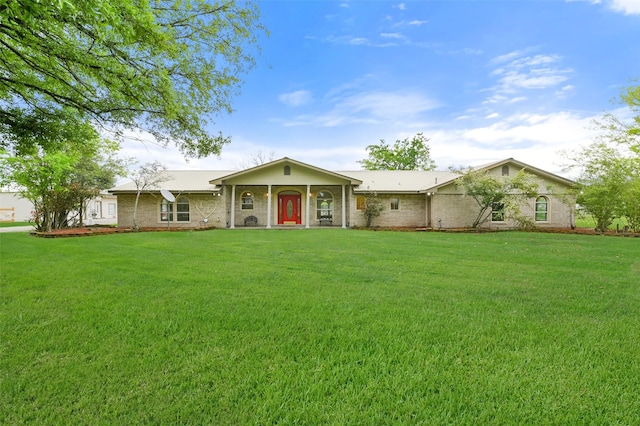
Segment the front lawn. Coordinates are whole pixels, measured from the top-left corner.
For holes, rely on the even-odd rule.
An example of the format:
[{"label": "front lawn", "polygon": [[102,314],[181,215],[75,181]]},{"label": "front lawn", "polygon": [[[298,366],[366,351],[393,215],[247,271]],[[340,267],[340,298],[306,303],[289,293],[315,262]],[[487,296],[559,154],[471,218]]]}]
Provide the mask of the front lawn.
[{"label": "front lawn", "polygon": [[27,226],[33,226],[33,222],[23,221],[25,222],[0,222],[0,228],[12,227]]},{"label": "front lawn", "polygon": [[83,238],[41,239],[22,233],[0,234],[0,424],[341,424],[640,424],[640,238],[509,232],[473,234],[353,231],[338,229],[306,230],[219,230],[202,232],[132,233]]}]

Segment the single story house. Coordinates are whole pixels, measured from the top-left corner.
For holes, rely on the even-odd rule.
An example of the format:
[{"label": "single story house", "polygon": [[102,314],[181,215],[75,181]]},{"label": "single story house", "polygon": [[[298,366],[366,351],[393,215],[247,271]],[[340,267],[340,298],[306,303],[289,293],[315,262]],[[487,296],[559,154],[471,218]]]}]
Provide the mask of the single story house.
[{"label": "single story house", "polygon": [[[111,225],[117,223],[117,197],[106,191],[102,191],[99,195],[87,201],[83,215],[83,220],[84,224],[107,224]],[[4,192],[0,192],[0,222],[22,222],[33,221],[33,214],[34,206],[32,202],[22,197],[18,191],[8,191]],[[74,213],[70,213],[70,219],[78,220]]]},{"label": "single story house", "polygon": [[[381,214],[373,220],[372,226],[381,227],[430,228],[438,229],[470,227],[480,208],[456,183],[457,173],[449,171],[371,171],[365,170],[342,172],[330,171],[286,157],[241,171],[165,171],[162,181],[155,187],[140,192],[135,222],[141,227],[201,228],[206,227],[236,228],[241,227],[260,227],[264,228],[293,227],[306,228],[324,226],[343,227],[361,227],[366,225],[364,210],[366,197],[374,193],[382,206]],[[575,225],[575,196],[571,195],[572,181],[510,158],[480,167],[497,176],[513,175],[524,169],[535,178],[541,192],[522,206],[521,214],[530,216],[537,227],[569,228]],[[136,195],[138,191],[133,181],[108,190],[117,197],[118,223],[119,227],[133,227]],[[514,228],[516,223],[497,213],[481,226],[493,228]]]}]

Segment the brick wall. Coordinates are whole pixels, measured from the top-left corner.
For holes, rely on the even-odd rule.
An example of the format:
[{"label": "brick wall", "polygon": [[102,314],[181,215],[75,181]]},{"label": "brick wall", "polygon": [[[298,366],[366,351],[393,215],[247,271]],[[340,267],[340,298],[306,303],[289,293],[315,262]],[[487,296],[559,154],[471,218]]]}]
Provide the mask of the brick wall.
[{"label": "brick wall", "polygon": [[[381,204],[383,209],[380,215],[372,220],[371,227],[426,227],[426,194],[378,194],[377,197]],[[363,211],[357,209],[356,197],[361,195],[352,193],[349,212],[350,214],[350,226],[362,227],[366,225],[366,220]],[[399,199],[398,210],[391,210],[391,200],[394,198]]]},{"label": "brick wall", "polygon": [[[175,228],[196,228],[205,226],[214,227],[226,227],[224,201],[223,197],[217,196],[213,196],[209,193],[207,194],[183,194],[189,200],[190,212],[190,218],[189,222],[176,222],[174,214],[174,219],[168,226]],[[141,194],[138,205],[137,218],[138,227],[159,227],[166,226],[169,224],[160,220],[160,204],[163,198],[158,194]],[[134,225],[133,220],[135,201],[135,194],[118,194],[118,227],[130,228]],[[203,222],[205,218],[208,219],[208,223]]]}]

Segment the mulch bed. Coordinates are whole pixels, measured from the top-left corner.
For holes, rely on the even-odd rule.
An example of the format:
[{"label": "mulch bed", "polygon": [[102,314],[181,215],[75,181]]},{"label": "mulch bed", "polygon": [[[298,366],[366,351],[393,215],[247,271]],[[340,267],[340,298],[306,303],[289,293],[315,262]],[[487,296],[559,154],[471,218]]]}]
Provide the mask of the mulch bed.
[{"label": "mulch bed", "polygon": [[31,234],[38,237],[47,238],[56,238],[75,237],[101,235],[106,235],[120,233],[143,232],[164,232],[187,231],[200,231],[213,228],[178,228],[156,227],[149,227],[139,228],[138,231],[131,228],[121,228],[109,226],[87,226],[85,227],[75,227],[53,230],[49,232],[41,232],[33,231]]},{"label": "mulch bed", "polygon": [[[59,238],[114,234],[119,233],[144,232],[171,232],[200,231],[216,229],[215,227],[201,228],[178,228],[156,227],[149,227],[139,228],[137,232],[131,228],[121,228],[109,226],[86,226],[52,230],[51,232],[39,232],[33,231],[31,234],[38,237],[47,238]],[[611,231],[603,233],[590,228],[539,228],[526,231],[531,232],[557,233],[570,234],[595,235],[600,235],[624,237],[640,237],[640,233]],[[418,231],[429,232],[444,232],[473,233],[496,232],[502,232],[504,230],[459,228],[453,229],[408,228],[407,227],[397,228],[381,228],[373,227],[367,229],[376,231],[401,231],[414,232]],[[360,229],[366,229],[368,228],[357,228]]]}]

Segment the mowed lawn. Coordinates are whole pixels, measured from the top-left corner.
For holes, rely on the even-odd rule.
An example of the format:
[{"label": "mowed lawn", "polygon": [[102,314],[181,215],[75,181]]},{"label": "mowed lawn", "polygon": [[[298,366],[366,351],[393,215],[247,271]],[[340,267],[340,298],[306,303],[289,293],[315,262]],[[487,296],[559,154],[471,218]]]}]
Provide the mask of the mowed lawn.
[{"label": "mowed lawn", "polygon": [[0,300],[0,424],[173,424],[214,425],[325,424],[339,425],[436,424],[640,424],[640,238],[508,232],[478,234],[378,232],[335,229],[303,230],[219,230],[203,232],[145,233],[44,240],[22,233],[0,234],[1,275]]}]

